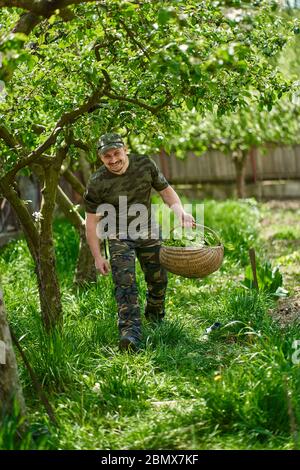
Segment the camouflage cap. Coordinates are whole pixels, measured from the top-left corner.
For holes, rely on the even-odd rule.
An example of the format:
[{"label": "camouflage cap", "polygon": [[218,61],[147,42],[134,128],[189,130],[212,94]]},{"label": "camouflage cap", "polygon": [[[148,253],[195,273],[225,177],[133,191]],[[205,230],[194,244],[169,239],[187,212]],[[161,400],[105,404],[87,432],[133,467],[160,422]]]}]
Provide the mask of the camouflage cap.
[{"label": "camouflage cap", "polygon": [[98,142],[97,147],[98,152],[99,152],[103,155],[108,150],[112,148],[119,148],[124,147],[124,143],[121,136],[119,134],[113,133],[106,133],[101,136]]}]

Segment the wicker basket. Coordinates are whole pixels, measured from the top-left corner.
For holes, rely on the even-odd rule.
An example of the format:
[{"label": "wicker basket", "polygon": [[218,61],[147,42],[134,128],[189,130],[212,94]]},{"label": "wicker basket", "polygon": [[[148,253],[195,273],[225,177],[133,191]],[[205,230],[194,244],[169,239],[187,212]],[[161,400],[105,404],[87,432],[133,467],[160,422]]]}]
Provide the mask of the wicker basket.
[{"label": "wicker basket", "polygon": [[161,265],[171,272],[175,274],[190,278],[203,278],[219,269],[222,263],[224,255],[224,247],[221,243],[218,235],[211,229],[205,226],[201,226],[211,232],[216,236],[219,243],[217,246],[189,247],[185,247],[161,246],[159,256]]}]

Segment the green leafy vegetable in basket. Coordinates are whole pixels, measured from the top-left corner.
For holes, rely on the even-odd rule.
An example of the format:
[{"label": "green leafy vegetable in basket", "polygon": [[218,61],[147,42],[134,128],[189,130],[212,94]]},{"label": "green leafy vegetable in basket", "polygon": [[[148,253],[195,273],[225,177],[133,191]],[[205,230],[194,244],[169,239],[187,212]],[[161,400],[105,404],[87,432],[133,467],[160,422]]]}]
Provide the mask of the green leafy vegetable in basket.
[{"label": "green leafy vegetable in basket", "polygon": [[208,231],[205,231],[203,235],[203,233],[196,232],[197,228],[192,230],[191,228],[187,229],[182,228],[182,232],[174,230],[171,234],[171,238],[163,240],[163,245],[167,246],[180,247],[196,247],[198,248],[204,246],[212,246],[216,245],[216,240],[214,235]]}]

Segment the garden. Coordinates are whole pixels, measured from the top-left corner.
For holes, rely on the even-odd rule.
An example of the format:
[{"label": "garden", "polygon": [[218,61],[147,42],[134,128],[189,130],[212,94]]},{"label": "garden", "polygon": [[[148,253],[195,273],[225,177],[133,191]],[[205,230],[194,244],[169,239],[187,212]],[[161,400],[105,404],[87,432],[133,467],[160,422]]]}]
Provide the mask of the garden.
[{"label": "garden", "polygon": [[[300,243],[299,138],[300,132],[299,46],[300,18],[297,2],[251,1],[109,1],[61,0],[54,1],[0,0],[0,437],[0,450],[299,450],[300,392]],[[136,279],[143,335],[140,349],[134,353],[118,349],[117,306],[113,276],[97,274],[86,230],[84,199],[91,176],[99,169],[98,139],[103,134],[117,131],[133,154],[152,156],[178,194],[182,203],[204,206],[204,223],[218,234],[225,251],[220,269],[202,278],[189,278],[169,272],[163,322],[151,324],[142,315],[147,301],[147,285],[140,264],[136,261]],[[291,176],[288,171],[291,160],[269,165],[282,176],[267,177],[256,168],[258,151],[266,162],[268,149],[286,148],[294,158],[296,170]],[[234,196],[211,197],[195,162],[218,151],[218,171],[207,170],[206,184],[218,191],[221,183],[234,185]],[[180,185],[170,165],[171,156],[184,164],[192,151],[192,179]],[[262,184],[269,188],[270,197],[256,197],[249,192],[258,171]],[[225,157],[234,173],[221,176]],[[151,192],[152,204],[164,205],[157,192]],[[283,197],[282,188],[292,188],[293,196]],[[271,191],[275,181],[280,185],[281,194]]]}]

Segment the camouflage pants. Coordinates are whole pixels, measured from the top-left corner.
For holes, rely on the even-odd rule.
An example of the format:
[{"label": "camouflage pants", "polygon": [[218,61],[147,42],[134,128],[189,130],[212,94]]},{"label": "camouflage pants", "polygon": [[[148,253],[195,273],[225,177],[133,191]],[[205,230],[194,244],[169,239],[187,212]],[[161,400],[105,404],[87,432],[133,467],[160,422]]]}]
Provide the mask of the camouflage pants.
[{"label": "camouflage pants", "polygon": [[135,271],[135,261],[137,256],[144,274],[147,285],[147,304],[145,310],[145,317],[151,320],[158,320],[164,317],[165,312],[164,308],[165,296],[167,285],[167,271],[159,264],[159,251],[161,242],[158,240],[143,239],[133,240],[125,239],[127,240],[109,239],[110,262],[115,289],[115,295],[118,307],[118,326],[121,335],[129,334],[139,339],[141,338],[141,319]]}]

